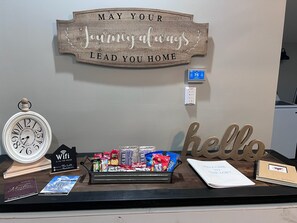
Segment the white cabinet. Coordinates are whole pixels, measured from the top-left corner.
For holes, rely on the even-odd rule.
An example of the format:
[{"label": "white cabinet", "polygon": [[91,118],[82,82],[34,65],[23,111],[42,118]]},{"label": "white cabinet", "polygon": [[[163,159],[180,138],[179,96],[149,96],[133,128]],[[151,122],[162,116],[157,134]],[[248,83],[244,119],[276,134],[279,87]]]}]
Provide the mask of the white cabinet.
[{"label": "white cabinet", "polygon": [[279,102],[276,104],[274,117],[273,130],[271,148],[276,151],[290,159],[295,158],[296,149],[297,141],[297,104],[290,104],[283,102]]}]

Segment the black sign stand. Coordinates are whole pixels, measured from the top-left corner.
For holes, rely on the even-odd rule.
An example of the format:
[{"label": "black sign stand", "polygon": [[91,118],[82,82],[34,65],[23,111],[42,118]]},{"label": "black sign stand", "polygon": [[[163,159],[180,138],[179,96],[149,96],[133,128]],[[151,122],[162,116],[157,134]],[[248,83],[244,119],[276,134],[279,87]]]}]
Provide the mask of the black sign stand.
[{"label": "black sign stand", "polygon": [[52,173],[52,174],[55,173],[67,171],[71,171],[79,169],[77,165],[77,158],[76,147],[69,148],[63,144],[51,155]]}]

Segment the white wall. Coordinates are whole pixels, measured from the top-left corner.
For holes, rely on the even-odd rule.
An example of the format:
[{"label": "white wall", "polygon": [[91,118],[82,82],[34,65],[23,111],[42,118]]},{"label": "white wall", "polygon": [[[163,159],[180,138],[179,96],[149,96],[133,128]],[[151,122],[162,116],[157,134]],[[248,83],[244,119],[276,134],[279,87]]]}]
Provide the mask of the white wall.
[{"label": "white wall", "polygon": [[[160,0],[127,1],[117,0],[102,1],[90,0],[45,0],[41,1],[29,0],[2,0],[0,10],[0,126],[4,126],[9,117],[18,111],[16,105],[23,96],[28,97],[33,104],[33,110],[43,115],[51,125],[53,133],[52,151],[62,144],[77,147],[78,152],[88,151],[109,150],[120,145],[154,145],[161,149],[179,150],[183,143],[184,136],[190,123],[197,121],[201,123],[199,134],[203,141],[210,136],[222,136],[226,128],[232,123],[237,123],[241,126],[251,124],[255,127],[252,139],[256,138],[264,142],[269,148],[271,140],[275,96],[278,74],[285,8],[285,0],[226,0],[222,1],[212,0]],[[191,64],[159,69],[117,69],[79,63],[71,55],[61,55],[57,52],[56,35],[56,20],[72,19],[72,12],[84,10],[111,7],[131,7],[154,8],[193,14],[195,22],[209,23],[209,47],[207,56],[193,58]],[[197,87],[197,107],[184,107],[184,73],[188,67],[198,66],[207,66],[207,82]]]}]

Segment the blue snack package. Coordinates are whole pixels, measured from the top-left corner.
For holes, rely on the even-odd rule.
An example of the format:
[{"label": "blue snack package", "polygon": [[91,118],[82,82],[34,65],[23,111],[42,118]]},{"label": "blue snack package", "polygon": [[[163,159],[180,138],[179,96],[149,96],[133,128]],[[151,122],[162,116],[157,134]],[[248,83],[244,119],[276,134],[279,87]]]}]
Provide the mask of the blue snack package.
[{"label": "blue snack package", "polygon": [[167,170],[169,172],[173,172],[179,161],[180,155],[176,153],[172,152],[166,152],[166,155],[170,157],[170,159]]}]

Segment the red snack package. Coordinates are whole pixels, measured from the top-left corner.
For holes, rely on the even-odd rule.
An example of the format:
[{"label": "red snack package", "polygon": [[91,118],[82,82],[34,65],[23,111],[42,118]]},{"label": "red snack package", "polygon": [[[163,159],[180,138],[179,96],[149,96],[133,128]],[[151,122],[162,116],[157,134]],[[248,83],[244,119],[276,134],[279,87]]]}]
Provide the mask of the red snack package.
[{"label": "red snack package", "polygon": [[161,154],[154,154],[153,157],[153,163],[152,167],[153,167],[152,171],[156,171],[159,172],[163,171],[167,171],[168,165],[170,161],[170,156],[166,156]]},{"label": "red snack package", "polygon": [[126,165],[120,165],[119,167],[119,171],[126,171],[124,172],[131,171],[135,171],[134,168],[130,167],[132,166]]},{"label": "red snack package", "polygon": [[93,157],[95,158],[93,159],[100,159],[104,156],[103,155],[102,153],[95,153]]},{"label": "red snack package", "polygon": [[140,163],[134,163],[132,164],[132,168],[146,168],[146,163],[142,162],[138,162]]}]

